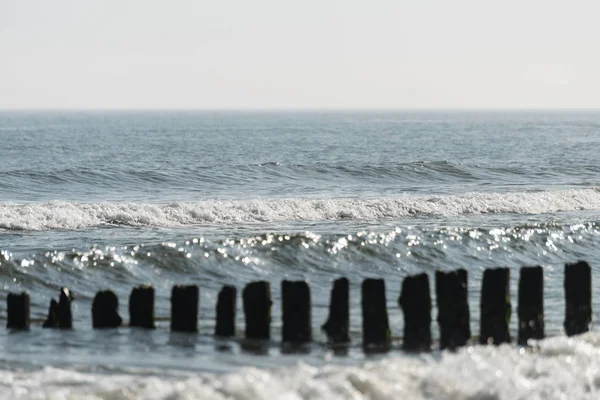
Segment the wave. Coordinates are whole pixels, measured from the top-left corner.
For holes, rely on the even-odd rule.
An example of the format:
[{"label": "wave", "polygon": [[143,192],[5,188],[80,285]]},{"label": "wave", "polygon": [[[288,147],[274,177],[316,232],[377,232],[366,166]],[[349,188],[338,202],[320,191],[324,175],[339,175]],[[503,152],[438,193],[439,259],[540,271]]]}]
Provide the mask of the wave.
[{"label": "wave", "polygon": [[392,163],[373,163],[357,162],[352,164],[342,163],[287,163],[274,160],[267,160],[259,163],[243,164],[220,164],[163,166],[159,171],[154,164],[143,163],[135,168],[126,168],[108,163],[93,168],[85,165],[66,167],[57,162],[53,165],[35,165],[0,171],[0,182],[25,187],[30,185],[77,184],[106,187],[110,187],[126,185],[171,184],[179,185],[183,182],[191,184],[210,183],[216,182],[221,183],[239,184],[249,180],[262,180],[270,178],[285,178],[293,180],[303,179],[329,181],[338,181],[342,179],[348,181],[390,181],[415,183],[430,182],[467,182],[488,181],[509,183],[524,180],[546,180],[566,177],[579,180],[583,177],[594,178],[600,170],[598,166],[576,163],[556,167],[556,166],[520,163],[496,165],[486,165],[450,162],[445,160]]},{"label": "wave", "polygon": [[44,398],[49,397],[115,399],[135,398],[174,399],[202,398],[207,399],[270,399],[275,398],[298,399],[463,399],[498,400],[524,398],[539,399],[597,399],[600,391],[600,363],[598,356],[600,339],[597,333],[589,333],[573,338],[557,337],[541,341],[538,351],[520,349],[509,345],[468,347],[454,353],[444,352],[440,355],[406,356],[396,355],[354,366],[335,365],[313,366],[300,361],[296,366],[270,369],[251,367],[224,374],[172,372],[143,370],[81,371],[52,367],[32,371],[14,370],[0,370],[0,393],[6,398]]},{"label": "wave", "polygon": [[22,204],[0,203],[0,229],[13,230],[30,230],[79,229],[96,226],[111,225],[169,227],[210,224],[216,225],[242,223],[297,221],[329,221],[344,220],[371,221],[401,219],[416,216],[429,216],[450,217],[463,215],[499,213],[538,214],[580,210],[591,211],[600,210],[600,188],[558,191],[502,193],[468,193],[460,195],[406,196],[366,199],[329,198],[309,199],[302,198],[284,199],[265,199],[230,201],[213,200],[189,203],[180,202],[167,204],[103,202],[97,203],[85,203],[61,201]]}]

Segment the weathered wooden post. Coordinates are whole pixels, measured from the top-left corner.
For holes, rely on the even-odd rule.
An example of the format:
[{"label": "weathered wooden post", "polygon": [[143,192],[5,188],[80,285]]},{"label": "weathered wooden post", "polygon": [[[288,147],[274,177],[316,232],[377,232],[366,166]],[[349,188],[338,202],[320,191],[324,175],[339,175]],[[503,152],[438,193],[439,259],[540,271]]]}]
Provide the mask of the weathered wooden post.
[{"label": "weathered wooden post", "polygon": [[64,329],[72,329],[72,320],[71,303],[73,299],[72,294],[68,288],[62,287],[60,292],[57,312],[58,318],[58,327]]},{"label": "weathered wooden post", "polygon": [[57,313],[58,307],[58,303],[55,299],[51,299],[48,311],[48,314],[44,323],[43,324],[43,328],[57,328],[58,326],[58,318]]},{"label": "weathered wooden post", "polygon": [[18,330],[28,330],[30,322],[30,300],[29,295],[26,291],[21,293],[9,293],[7,296],[7,329]]},{"label": "weathered wooden post", "polygon": [[258,340],[270,339],[271,306],[272,305],[269,281],[258,281],[252,282],[246,285],[243,291],[243,304],[245,319],[245,337],[248,339],[260,339]]},{"label": "weathered wooden post", "polygon": [[171,331],[178,332],[198,332],[198,325],[199,289],[197,285],[176,285],[172,287],[171,302],[171,324],[170,322]]},{"label": "weathered wooden post", "polygon": [[281,284],[282,296],[282,341],[298,344],[309,342],[312,340],[311,309],[310,287],[306,281],[293,281],[283,280]]},{"label": "weathered wooden post", "polygon": [[219,292],[216,307],[216,318],[215,335],[217,336],[226,337],[235,336],[236,332],[235,322],[236,310],[236,298],[237,292],[234,286],[225,285]]},{"label": "weathered wooden post", "polygon": [[468,300],[467,272],[464,268],[452,271],[436,271],[436,300],[438,312],[437,319],[440,331],[440,348],[453,350],[466,344],[471,337],[470,322],[470,314]]},{"label": "weathered wooden post", "polygon": [[107,290],[98,292],[95,297],[92,304],[92,314],[93,328],[114,328],[120,326],[122,322],[122,320],[118,313],[118,299],[116,295],[113,291]]},{"label": "weathered wooden post", "polygon": [[328,340],[332,344],[346,343],[350,341],[349,334],[349,283],[348,279],[343,277],[335,280],[332,288],[328,320],[322,326],[323,331],[327,334]]},{"label": "weathered wooden post", "polygon": [[519,330],[518,343],[526,346],[529,339],[540,339],[544,338],[544,319],[543,296],[543,270],[541,266],[535,266],[531,267],[523,267],[520,269],[518,314],[519,320]]},{"label": "weathered wooden post", "polygon": [[495,268],[493,269],[486,269],[484,272],[481,295],[480,334],[479,340],[481,344],[499,344],[511,341],[509,330],[509,326],[512,308],[511,308],[509,288],[510,278],[510,270],[507,268]]},{"label": "weathered wooden post", "polygon": [[45,328],[53,328],[72,329],[72,320],[71,305],[72,297],[68,288],[64,287],[61,288],[58,303],[53,299],[51,299],[47,318],[42,326]]},{"label": "weathered wooden post", "polygon": [[404,330],[403,349],[409,351],[429,351],[431,346],[431,302],[429,280],[427,273],[423,273],[405,277],[402,284],[401,293],[398,302],[404,313]]},{"label": "weathered wooden post", "polygon": [[132,289],[129,299],[129,323],[131,327],[137,327],[149,329],[155,329],[154,314],[154,307],[155,291],[153,287],[149,286],[139,286]]},{"label": "weathered wooden post", "polygon": [[587,332],[592,319],[591,292],[591,267],[586,261],[579,261],[576,263],[565,265],[564,280],[566,311],[565,316],[564,327],[567,335],[570,336]]},{"label": "weathered wooden post", "polygon": [[367,350],[370,349],[388,349],[391,343],[391,335],[387,311],[385,287],[385,281],[382,279],[365,279],[362,284],[362,303],[363,325],[363,348]]}]

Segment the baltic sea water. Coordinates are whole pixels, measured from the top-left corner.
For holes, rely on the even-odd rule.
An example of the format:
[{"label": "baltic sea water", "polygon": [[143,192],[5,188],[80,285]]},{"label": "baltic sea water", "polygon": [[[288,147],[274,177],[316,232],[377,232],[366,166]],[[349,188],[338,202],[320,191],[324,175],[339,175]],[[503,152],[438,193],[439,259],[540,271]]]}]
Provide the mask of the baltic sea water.
[{"label": "baltic sea water", "polygon": [[[596,283],[600,261],[600,113],[596,111],[92,111],[4,111],[0,113],[0,278],[0,318],[6,322],[6,293],[27,290],[31,296],[32,328],[27,332],[0,331],[0,396],[10,398],[340,398],[461,398],[486,399],[541,398],[597,398],[600,387],[600,337],[595,332],[570,340],[563,333],[564,304],[562,284],[564,263],[584,259],[590,263]],[[468,269],[472,332],[478,333],[478,308],[482,271],[489,267],[511,267],[513,310],[516,306],[518,268],[525,265],[542,265],[545,276],[546,338],[535,353],[510,344],[497,347],[471,346],[455,353],[405,354],[396,348],[384,355],[365,355],[361,348],[360,282],[366,277],[385,277],[392,335],[402,335],[403,319],[397,301],[403,276],[424,271],[432,275],[436,269]],[[247,352],[239,344],[245,322],[238,297],[237,340],[214,340],[215,295],[223,284],[233,284],[239,289],[252,280],[270,280],[274,297],[272,339],[264,355]],[[114,330],[91,330],[91,301],[98,290],[110,288],[119,295],[121,316],[128,321],[127,300],[132,286],[151,283],[156,289],[157,330],[149,332],[124,327]],[[308,279],[312,288],[314,344],[303,354],[284,354],[279,343],[281,325],[280,280]],[[320,326],[327,317],[330,285],[339,275],[351,279],[351,345],[345,357],[328,351]],[[198,335],[172,334],[168,327],[170,288],[179,282],[200,285],[200,331]],[[50,301],[64,285],[74,293],[72,332],[41,329]],[[593,296],[595,320],[600,309],[600,296]],[[516,334],[516,315],[513,311],[512,334]]]}]

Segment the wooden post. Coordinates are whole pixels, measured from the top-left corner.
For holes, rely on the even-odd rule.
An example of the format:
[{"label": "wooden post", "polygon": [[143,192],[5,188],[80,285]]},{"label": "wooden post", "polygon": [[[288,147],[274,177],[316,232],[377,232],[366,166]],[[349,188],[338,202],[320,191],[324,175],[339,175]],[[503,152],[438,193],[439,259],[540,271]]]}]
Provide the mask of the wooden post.
[{"label": "wooden post", "polygon": [[403,349],[409,351],[429,351],[431,346],[431,302],[429,280],[427,273],[422,273],[417,275],[405,277],[402,284],[401,293],[398,302],[404,313],[404,332]]},{"label": "wooden post", "polygon": [[107,290],[98,292],[95,297],[92,304],[92,312],[93,328],[115,328],[121,325],[122,320],[118,313],[118,299],[116,295],[113,291]]},{"label": "wooden post", "polygon": [[172,287],[171,302],[171,331],[186,332],[198,332],[198,316],[199,294],[199,289],[197,285],[177,285]]},{"label": "wooden post", "polygon": [[311,301],[309,284],[305,281],[291,281],[283,280],[281,285],[282,295],[282,342],[301,343],[311,342],[312,338],[311,311]]},{"label": "wooden post", "polygon": [[436,271],[436,300],[438,312],[437,319],[440,331],[440,349],[449,349],[453,350],[466,344],[471,337],[470,322],[470,314],[468,300],[467,271],[464,268],[453,271]]},{"label": "wooden post", "polygon": [[30,322],[30,299],[28,293],[23,292],[21,293],[9,293],[7,296],[7,329],[18,330],[28,330]]},{"label": "wooden post", "polygon": [[591,293],[591,269],[589,264],[583,260],[579,262],[565,265],[564,280],[566,311],[565,316],[564,327],[567,335],[571,336],[587,332],[592,318]]},{"label": "wooden post", "polygon": [[483,280],[481,295],[480,334],[479,340],[481,344],[500,344],[506,342],[510,342],[509,326],[512,308],[511,308],[509,288],[510,278],[510,270],[506,268],[485,269]]},{"label": "wooden post", "polygon": [[68,288],[64,287],[60,289],[59,301],[57,302],[53,299],[51,299],[47,318],[42,326],[45,328],[53,328],[72,329],[72,320],[71,305],[72,297]]},{"label": "wooden post", "polygon": [[129,325],[132,327],[139,327],[149,329],[155,329],[154,314],[154,305],[155,291],[153,287],[149,286],[138,286],[140,287],[133,288],[130,294],[129,301]]},{"label": "wooden post", "polygon": [[544,338],[544,319],[543,296],[543,270],[541,266],[536,266],[532,267],[523,267],[520,269],[518,314],[519,320],[519,330],[518,343],[526,346],[529,339],[540,339]]},{"label": "wooden post", "polygon": [[224,286],[219,293],[216,308],[216,318],[215,335],[217,336],[226,337],[235,336],[236,332],[235,322],[236,310],[236,298],[237,292],[235,286]]},{"label": "wooden post", "polygon": [[72,329],[72,318],[71,305],[72,297],[71,293],[68,288],[64,287],[60,291],[57,314],[58,312],[58,327],[64,329]]},{"label": "wooden post", "polygon": [[245,337],[248,339],[257,339],[261,340],[270,339],[271,308],[272,304],[270,290],[270,284],[266,281],[258,281],[247,284],[243,291],[243,304],[245,319]]},{"label": "wooden post", "polygon": [[387,311],[385,287],[385,281],[382,279],[365,279],[362,284],[362,303],[363,325],[363,348],[368,349],[372,348],[379,349],[385,349],[389,348],[391,341],[391,335]]},{"label": "wooden post", "polygon": [[58,326],[58,303],[55,299],[51,299],[50,303],[47,317],[44,323],[43,324],[43,328],[57,328]]},{"label": "wooden post", "polygon": [[347,278],[340,278],[335,280],[332,289],[328,319],[322,327],[323,331],[327,334],[328,342],[336,344],[350,342],[349,333],[349,282]]}]

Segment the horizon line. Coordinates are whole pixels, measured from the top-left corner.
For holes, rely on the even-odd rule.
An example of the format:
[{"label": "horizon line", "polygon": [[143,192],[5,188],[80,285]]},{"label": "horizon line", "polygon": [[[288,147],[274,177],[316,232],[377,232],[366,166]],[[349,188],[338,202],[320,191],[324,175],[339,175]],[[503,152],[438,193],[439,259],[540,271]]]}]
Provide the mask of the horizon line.
[{"label": "horizon line", "polygon": [[326,107],[304,107],[292,108],[260,107],[200,108],[107,108],[93,107],[87,108],[47,107],[42,107],[4,108],[0,107],[0,112],[115,112],[434,112],[438,111],[445,112],[485,111],[489,112],[520,111],[600,111],[600,107],[524,107],[520,108],[516,107],[462,107],[458,108],[452,107],[411,108],[375,107],[350,107],[346,108]]}]

